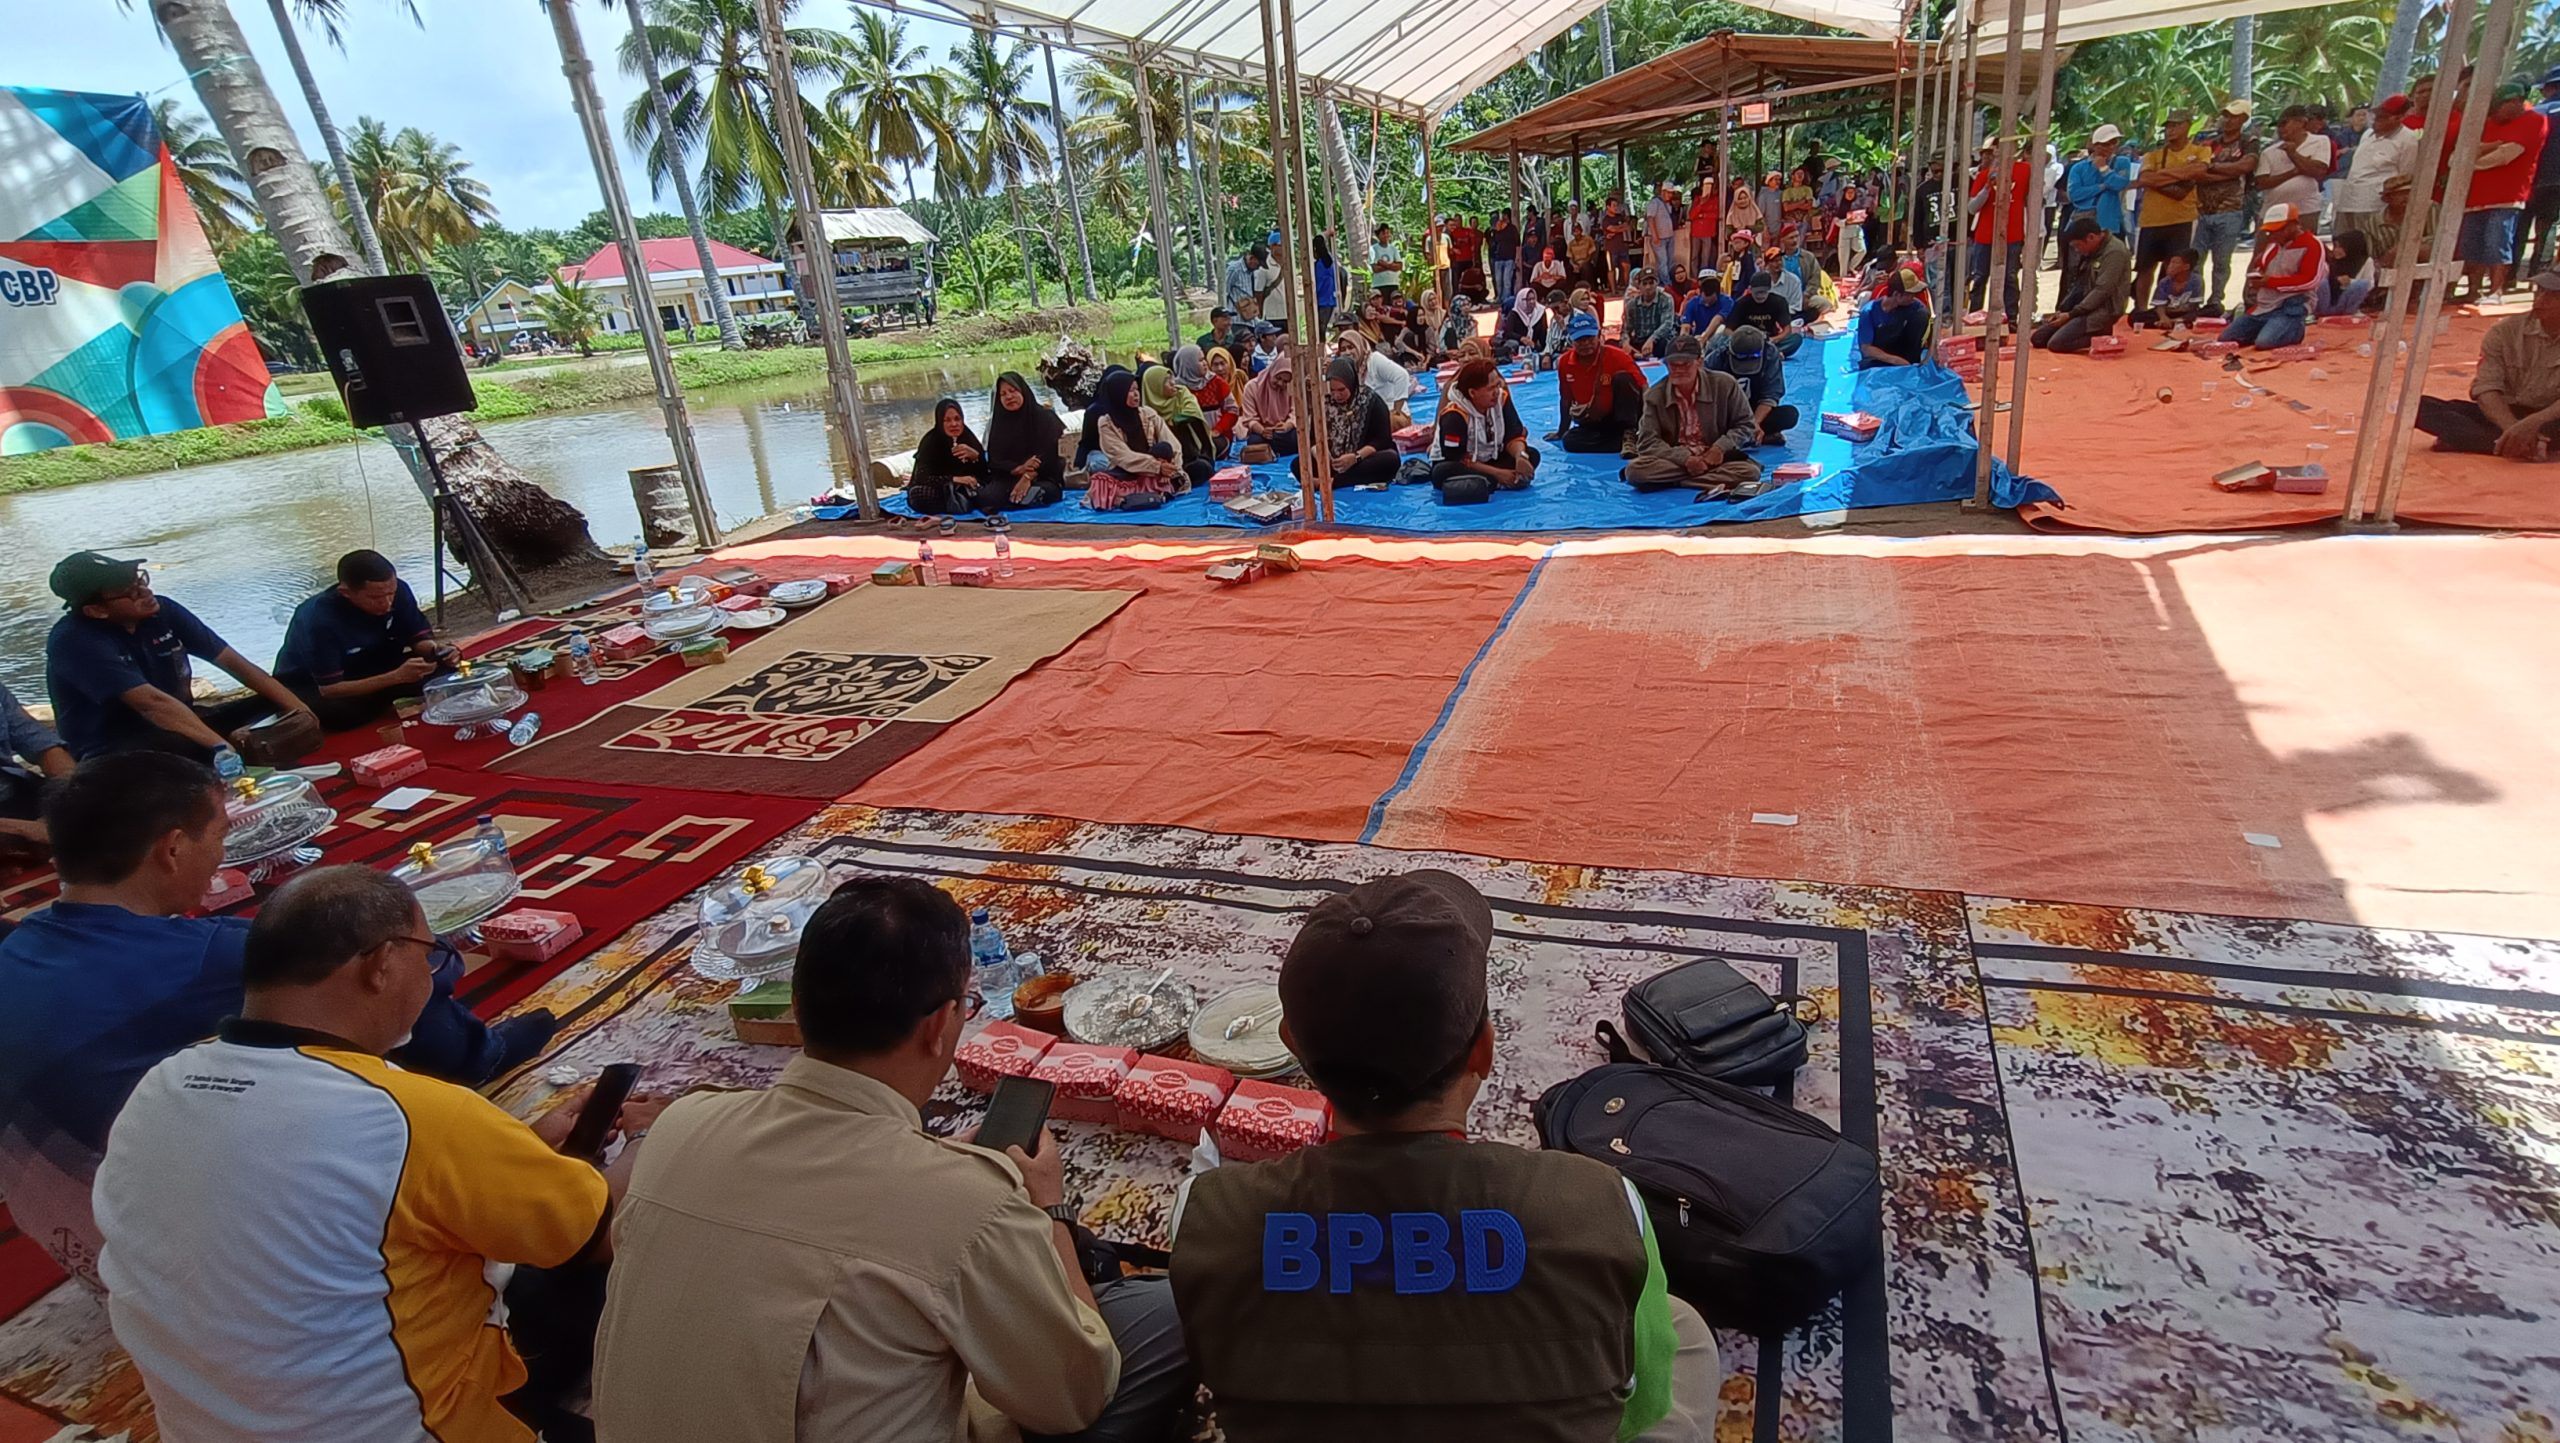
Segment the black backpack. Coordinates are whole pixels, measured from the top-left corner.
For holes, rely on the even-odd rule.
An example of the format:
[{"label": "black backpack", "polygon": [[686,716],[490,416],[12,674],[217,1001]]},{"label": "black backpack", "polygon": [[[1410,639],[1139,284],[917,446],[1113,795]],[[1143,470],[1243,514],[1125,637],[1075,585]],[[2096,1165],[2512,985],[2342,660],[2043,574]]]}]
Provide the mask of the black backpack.
[{"label": "black backpack", "polygon": [[1880,1264],[1883,1238],[1876,1157],[1816,1119],[1740,1087],[1672,1068],[1612,1062],[1550,1088],[1533,1107],[1543,1146],[1605,1162],[1634,1182],[1649,1209],[1670,1288],[1713,1324],[1765,1335],[1781,1333],[1817,1313],[1830,1298]]}]

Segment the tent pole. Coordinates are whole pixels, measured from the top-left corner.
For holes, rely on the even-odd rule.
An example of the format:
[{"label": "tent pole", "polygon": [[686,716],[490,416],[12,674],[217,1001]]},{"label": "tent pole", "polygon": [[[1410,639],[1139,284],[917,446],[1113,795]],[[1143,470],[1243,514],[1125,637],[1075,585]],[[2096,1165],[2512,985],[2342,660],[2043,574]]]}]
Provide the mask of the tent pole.
[{"label": "tent pole", "polygon": [[[2400,402],[2394,415],[2388,462],[2382,470],[2373,523],[2386,528],[2393,524],[2416,428],[2415,421],[2450,279],[2456,224],[2446,224],[2449,215],[2439,216],[2423,296],[2419,296]],[[2478,98],[2496,92],[2506,57],[2516,41],[2518,0],[2492,0],[2477,57],[2475,81],[2466,88],[2468,101],[2457,133],[2451,137],[2453,156],[2446,179],[2446,195],[2466,195],[2473,176],[2486,112],[2491,108]],[[2440,89],[2431,99],[2430,124],[2442,97]],[[2448,27],[2449,37],[2464,37],[2468,30]]]},{"label": "tent pole", "polygon": [[1198,245],[1202,258],[1204,287],[1214,293],[1219,287],[1221,257],[1211,247],[1211,226],[1194,112],[1193,80],[1187,71],[1180,78],[1183,131],[1181,140],[1199,224]]},{"label": "tent pole", "polygon": [[[1512,148],[1508,154],[1507,177],[1507,212],[1517,227],[1519,219],[1522,185],[1519,150]],[[1498,301],[1505,298],[1496,297]]]},{"label": "tent pole", "polygon": [[1101,299],[1095,281],[1082,208],[1079,200],[1072,143],[1057,77],[1053,49],[1044,42],[1042,50],[1051,96],[1053,125],[1058,141],[1061,174],[1084,281],[1084,293],[1089,303]]},{"label": "tent pole", "polygon": [[[1300,446],[1295,465],[1299,481],[1301,519],[1311,523],[1322,520],[1321,500],[1329,499],[1330,448],[1321,401],[1323,390],[1316,346],[1309,338],[1318,332],[1312,301],[1312,242],[1299,212],[1302,189],[1292,179],[1305,169],[1298,138],[1294,57],[1284,46],[1285,27],[1278,7],[1286,0],[1260,0],[1259,13],[1263,31],[1266,90],[1267,145],[1273,168],[1275,215],[1287,260],[1283,281],[1295,292],[1286,323],[1286,342],[1295,354],[1297,370],[1293,403],[1297,413]],[[1319,372],[1310,386],[1309,371]]]},{"label": "tent pole", "polygon": [[1422,176],[1426,223],[1425,227],[1424,262],[1430,272],[1434,291],[1445,305],[1448,301],[1448,274],[1439,264],[1442,228],[1436,202],[1434,167],[1432,154],[1435,122],[1426,117],[1419,125]]},{"label": "tent pole", "polygon": [[1584,199],[1582,164],[1585,153],[1579,135],[1570,140],[1573,150],[1571,158],[1570,197],[1574,220],[1578,225],[1583,215]]},{"label": "tent pole", "polygon": [[[2046,149],[2051,127],[2054,89],[2054,57],[2061,0],[2046,0],[2043,24],[2033,135],[2029,150],[2030,192],[2025,216],[2024,311],[2031,321],[2036,314],[2046,189]],[[2031,326],[2021,328],[2011,386],[2011,410],[2005,459],[2013,474],[2019,468],[2026,409],[2025,389],[2033,344]]]},{"label": "tent pole", "polygon": [[1989,506],[2000,376],[1999,353],[2007,314],[1999,296],[2015,246],[2005,237],[2006,215],[2012,197],[2019,99],[2017,84],[2022,51],[2026,0],[2010,0],[2000,116],[1992,158],[1992,188],[1985,216],[1989,236],[1983,281],[1986,296],[1982,393],[1976,415],[1977,454],[1975,488],[1967,509],[1982,510]]},{"label": "tent pole", "polygon": [[[2398,254],[2384,277],[2389,287],[2383,313],[2372,329],[2372,361],[2353,451],[2341,520],[2350,525],[2364,522],[2370,511],[2362,503],[2367,483],[2388,459],[2392,446],[2391,432],[2404,426],[2396,384],[2401,375],[2398,362],[2419,276],[2427,272],[2421,257],[2432,237],[2419,231],[2423,211],[2412,205],[2408,231],[2401,237]],[[2454,87],[2436,86],[2428,110],[2421,118],[2421,147],[2413,174],[2443,175],[2447,159],[2446,126]],[[2457,74],[2470,32],[2475,0],[2452,0],[2447,13],[2439,75]]]},{"label": "tent pole", "polygon": [[1168,215],[1164,179],[1154,117],[1149,72],[1141,51],[1133,44],[1131,51],[1140,125],[1140,139],[1145,158],[1149,197],[1150,223],[1154,232],[1156,258],[1168,337],[1168,356],[1181,345],[1177,284],[1171,252],[1172,230]]},{"label": "tent pole", "polygon": [[1942,300],[1946,320],[1955,324],[1964,314],[1970,267],[1969,247],[1970,221],[1961,204],[1969,192],[1972,153],[1971,120],[1978,98],[1978,24],[1969,16],[1960,57],[1951,57],[1948,79],[1951,103],[1947,115],[1949,143],[1941,186],[1941,214],[1948,253],[1945,268],[1949,290]]},{"label": "tent pole", "polygon": [[[1310,175],[1306,152],[1304,108],[1306,90],[1299,65],[1293,0],[1279,0],[1279,26],[1288,95],[1288,128],[1291,139],[1290,204],[1302,262],[1296,269],[1300,301],[1292,307],[1294,333],[1303,333],[1302,357],[1320,358],[1324,342],[1320,318],[1315,307],[1312,260],[1313,207],[1310,197]],[[1317,480],[1323,524],[1331,525],[1334,519],[1333,481],[1329,467],[1323,467]],[[1311,367],[1302,367],[1301,385],[1310,400],[1320,402],[1324,378]],[[1313,435],[1328,449],[1331,443],[1320,404],[1312,407]]]},{"label": "tent pole", "polygon": [[1921,248],[1918,220],[1919,202],[1925,174],[1925,158],[1932,136],[1929,121],[1933,74],[1929,63],[1926,11],[1919,11],[1920,34],[1914,53],[1917,75],[1909,141],[1911,149],[1908,177],[1898,209],[1902,220],[1902,245],[1917,253]]},{"label": "tent pole", "polygon": [[1717,225],[1708,261],[1711,266],[1722,266],[1730,224],[1729,208],[1730,194],[1730,152],[1733,112],[1729,104],[1720,104],[1718,110],[1719,139],[1717,172],[1715,177]]}]

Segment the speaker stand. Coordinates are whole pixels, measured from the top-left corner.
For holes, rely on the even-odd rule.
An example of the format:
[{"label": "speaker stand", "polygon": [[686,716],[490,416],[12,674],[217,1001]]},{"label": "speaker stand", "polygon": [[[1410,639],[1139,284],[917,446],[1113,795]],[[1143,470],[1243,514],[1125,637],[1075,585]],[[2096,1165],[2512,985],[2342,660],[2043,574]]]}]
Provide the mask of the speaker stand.
[{"label": "speaker stand", "polygon": [[492,608],[493,618],[511,608],[520,612],[530,610],[530,600],[519,574],[489,543],[471,513],[453,495],[433,447],[422,429],[410,426],[434,487],[434,504],[431,510],[434,581],[434,624],[441,629],[444,623],[446,568],[446,528],[449,523],[459,533],[461,557],[471,566],[474,585],[482,591]]}]

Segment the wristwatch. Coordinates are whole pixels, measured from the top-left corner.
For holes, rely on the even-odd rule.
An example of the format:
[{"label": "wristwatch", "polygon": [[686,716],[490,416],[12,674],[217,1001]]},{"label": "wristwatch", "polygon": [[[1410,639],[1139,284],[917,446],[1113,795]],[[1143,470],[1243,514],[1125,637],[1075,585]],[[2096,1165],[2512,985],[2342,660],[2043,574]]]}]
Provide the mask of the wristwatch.
[{"label": "wristwatch", "polygon": [[1056,1222],[1072,1227],[1077,1223],[1078,1211],[1071,1203],[1062,1202],[1046,1206],[1042,1210]]}]

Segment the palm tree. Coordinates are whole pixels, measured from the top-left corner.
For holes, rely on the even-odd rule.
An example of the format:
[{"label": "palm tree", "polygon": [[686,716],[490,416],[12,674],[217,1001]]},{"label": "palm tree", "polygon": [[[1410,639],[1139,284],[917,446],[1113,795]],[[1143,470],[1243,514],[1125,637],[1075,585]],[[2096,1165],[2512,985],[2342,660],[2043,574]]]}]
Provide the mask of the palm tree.
[{"label": "palm tree", "polygon": [[1019,187],[1032,169],[1047,167],[1047,145],[1040,127],[1048,122],[1050,107],[1024,96],[1032,75],[1026,47],[1019,43],[1002,53],[986,32],[974,32],[950,52],[954,65],[948,73],[954,113],[955,166],[980,187],[992,184],[1004,192],[1009,204],[1015,237],[1022,254],[1026,287],[1034,309],[1040,306],[1040,284],[1029,231],[1022,218]]},{"label": "palm tree", "polygon": [[220,249],[245,235],[243,177],[219,137],[212,134],[209,125],[194,112],[181,109],[175,99],[164,99],[154,104],[155,123],[186,194],[211,244]]},{"label": "palm tree", "polygon": [[[155,5],[150,14],[195,88],[198,97],[247,179],[268,235],[280,246],[296,282],[305,285],[364,270],[329,212],[326,194],[306,163],[296,136],[225,0]],[[416,444],[433,453],[456,501],[470,511],[497,554],[523,568],[600,559],[584,515],[525,478],[463,418],[444,417],[415,426]]]},{"label": "palm tree", "polygon": [[601,311],[589,287],[582,280],[564,276],[558,279],[552,290],[536,298],[535,311],[544,327],[558,343],[577,346],[582,356],[593,356],[592,341],[601,323]]},{"label": "palm tree", "polygon": [[843,81],[825,100],[829,111],[849,113],[849,129],[861,140],[868,155],[883,164],[894,162],[903,167],[910,206],[915,204],[914,167],[951,143],[951,129],[943,118],[951,103],[945,74],[928,66],[926,46],[906,44],[906,23],[866,8],[857,11],[856,28],[844,57]]},{"label": "palm tree", "polygon": [[[701,270],[723,350],[744,350],[744,338],[723,286],[717,280],[718,268],[687,166],[679,162],[668,169],[667,176],[676,194]],[[655,51],[649,38],[642,0],[622,0],[632,32],[620,48],[623,70],[640,78],[658,130],[663,133],[672,129]],[[659,177],[653,172],[650,177],[654,196]]]},{"label": "palm tree", "polygon": [[[786,234],[781,218],[788,191],[779,136],[772,119],[772,90],[761,52],[757,0],[660,0],[648,29],[649,44],[666,70],[660,81],[666,122],[659,124],[659,107],[648,97],[637,98],[625,114],[626,137],[644,153],[651,175],[664,174],[687,154],[700,154],[699,194],[713,212],[737,211],[761,199],[778,238]],[[828,92],[844,76],[850,41],[838,31],[802,27],[788,31],[812,152],[823,153],[840,144],[842,127],[835,117],[805,97]],[[783,0],[786,16],[799,0]]]},{"label": "palm tree", "polygon": [[2260,16],[2254,42],[2254,62],[2260,87],[2273,94],[2327,102],[2342,116],[2345,108],[2374,95],[2373,86],[2380,72],[2389,29],[2378,15],[2355,12],[2363,7],[2334,6]]},{"label": "palm tree", "polygon": [[347,149],[362,205],[388,256],[414,267],[426,267],[436,247],[468,240],[497,214],[485,185],[465,173],[471,168],[455,147],[411,126],[394,134],[378,119],[360,116]]},{"label": "palm tree", "polygon": [[834,144],[812,156],[820,205],[865,207],[893,205],[895,199],[885,165],[872,155],[857,136],[845,134]]},{"label": "palm tree", "polygon": [[2074,98],[2093,121],[2113,122],[2133,134],[2157,134],[2167,110],[2184,107],[2206,115],[2218,108],[2218,90],[2224,78],[2213,62],[2214,49],[2203,27],[2172,27],[2103,38],[2081,47],[2068,66]]},{"label": "palm tree", "polygon": [[[340,186],[351,195],[358,186],[346,150],[318,88],[294,24],[295,11],[305,24],[317,25],[333,47],[343,51],[344,0],[269,0],[270,11]],[[360,208],[351,208],[358,243],[375,272],[384,270],[382,247],[369,219]],[[424,24],[412,0],[389,0],[415,23]]]}]

